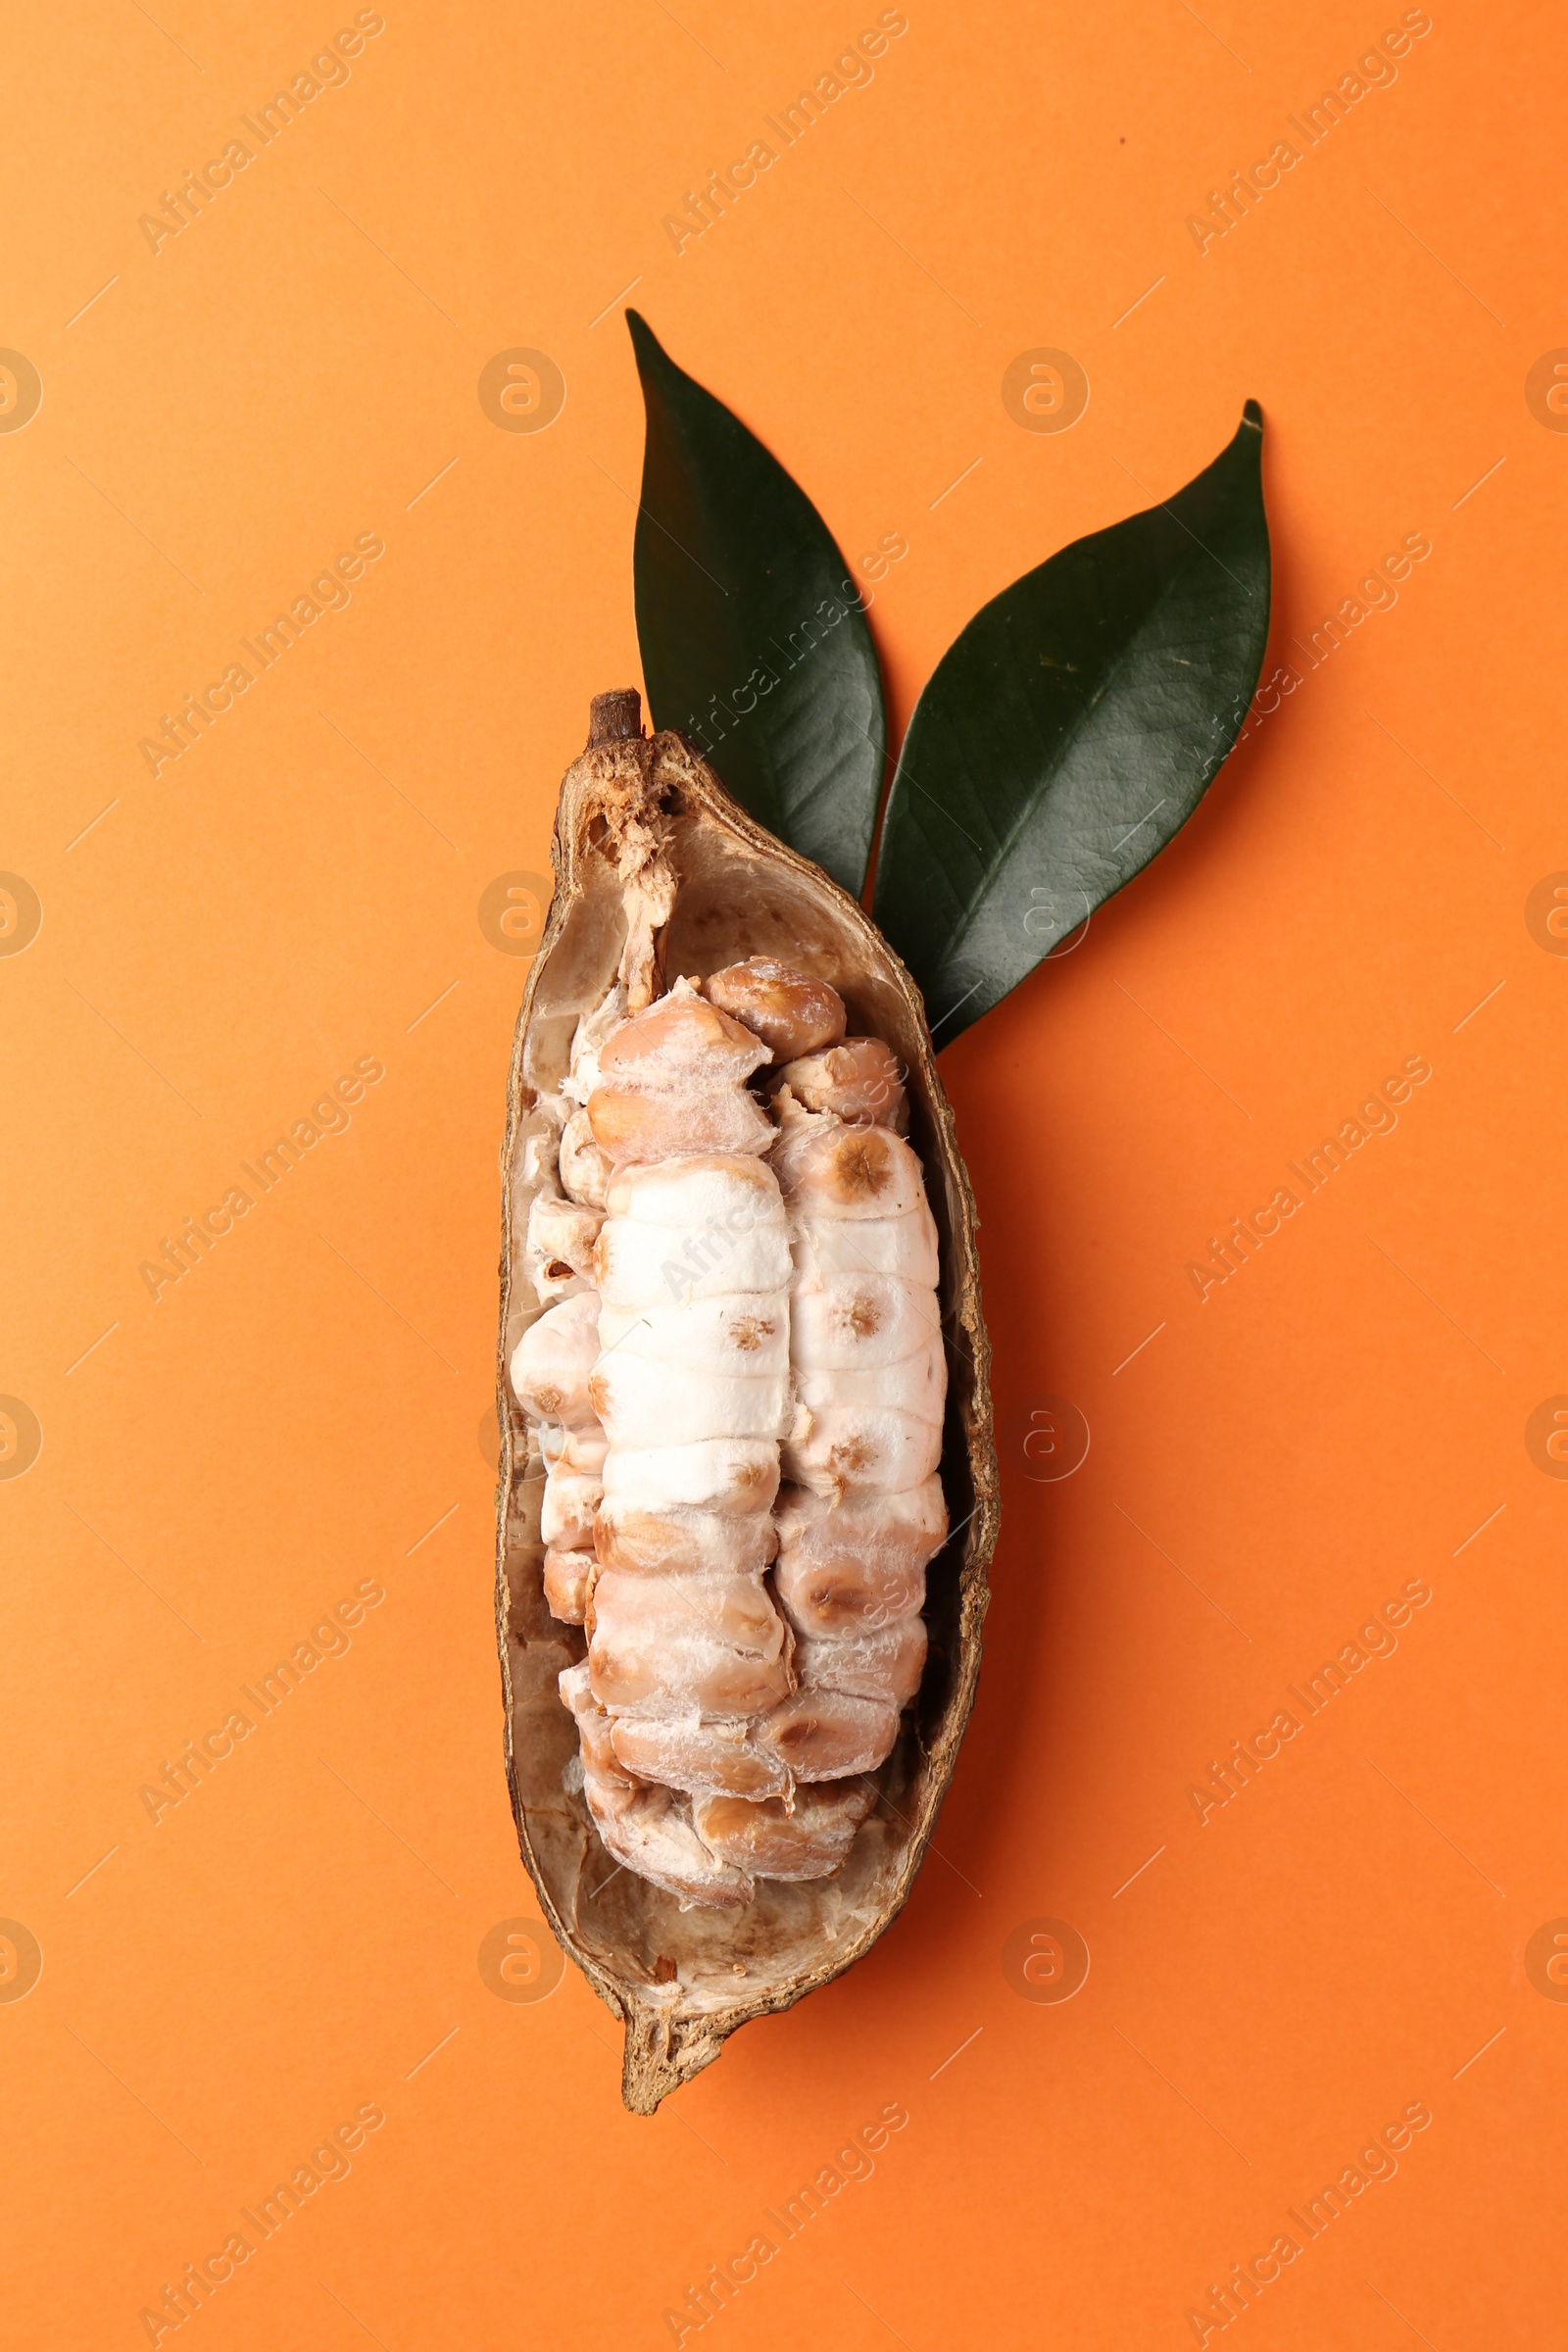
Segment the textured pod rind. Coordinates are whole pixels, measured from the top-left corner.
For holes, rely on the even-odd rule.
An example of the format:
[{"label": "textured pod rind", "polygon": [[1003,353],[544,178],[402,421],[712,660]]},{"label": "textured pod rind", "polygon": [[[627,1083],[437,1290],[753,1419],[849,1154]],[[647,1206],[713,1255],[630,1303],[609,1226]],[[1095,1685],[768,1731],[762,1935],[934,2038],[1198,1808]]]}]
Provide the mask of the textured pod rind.
[{"label": "textured pod rind", "polygon": [[[712,2061],[738,2026],[788,2007],[855,1963],[900,1913],[931,1838],[974,1700],[1000,1502],[972,1197],[916,986],[860,906],[828,877],[753,822],[680,735],[602,742],[573,762],[562,784],[552,854],[557,885],[542,943],[528,975],[513,1052],[503,1163],[502,1310],[498,1353],[498,1412],[501,1426],[497,1594],[508,1775],[521,1853],[552,1930],[625,2027],[624,2102],[642,2114]],[[852,1028],[885,1039],[906,1070],[911,1129],[940,1236],[942,1315],[949,1340],[949,1394],[941,1474],[955,1535],[931,1565],[926,1618],[931,1643],[920,1690],[876,1780],[880,1799],[837,1877],[802,1884],[760,1882],[756,1898],[738,1912],[683,1911],[674,1897],[610,1861],[570,1782],[577,1732],[556,1693],[558,1673],[584,1653],[582,1630],[557,1623],[544,1604],[538,1517],[542,1475],[506,1371],[520,1333],[542,1309],[522,1269],[524,1145],[541,1126],[540,1098],[560,1086],[577,1017],[597,1004],[613,979],[626,936],[624,844],[658,839],[678,884],[660,941],[664,981],[710,973],[749,955],[774,955],[833,984],[849,1004]]]}]

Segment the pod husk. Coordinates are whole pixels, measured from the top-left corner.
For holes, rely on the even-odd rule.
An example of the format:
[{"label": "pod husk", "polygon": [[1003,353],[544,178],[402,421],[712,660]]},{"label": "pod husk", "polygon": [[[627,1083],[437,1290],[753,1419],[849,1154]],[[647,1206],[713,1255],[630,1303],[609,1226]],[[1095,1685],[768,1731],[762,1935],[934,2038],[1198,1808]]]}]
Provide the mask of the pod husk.
[{"label": "pod husk", "polygon": [[[556,890],[542,944],[529,971],[513,1055],[504,1162],[504,1227],[498,1409],[502,1433],[497,1596],[509,1781],[522,1857],[558,1939],[625,2027],[623,2099],[642,2115],[718,2056],[725,2038],[744,2023],[786,2008],[854,1965],[900,1913],[930,1840],[974,1699],[1000,1504],[972,1198],[915,983],[861,908],[822,871],[754,823],[681,736],[636,734],[636,696],[598,698],[595,729],[625,728],[622,740],[593,743],[563,780],[553,849]],[[563,1788],[563,1772],[577,1752],[577,1728],[558,1697],[558,1675],[584,1654],[583,1631],[555,1621],[544,1602],[539,1516],[544,1471],[506,1375],[519,1334],[542,1310],[520,1263],[531,1191],[519,1181],[524,1143],[540,1122],[538,1096],[560,1090],[577,1018],[600,1002],[615,975],[627,928],[612,852],[624,827],[656,811],[665,822],[679,888],[661,945],[664,982],[707,974],[750,955],[773,955],[832,983],[847,1003],[850,1033],[882,1037],[906,1065],[912,1144],[921,1157],[939,1236],[950,1383],[941,1472],[954,1533],[928,1573],[926,1672],[893,1751],[876,1776],[879,1798],[838,1877],[800,1885],[760,1881],[756,1900],[737,1912],[693,1908],[609,1860],[578,1794]]]}]

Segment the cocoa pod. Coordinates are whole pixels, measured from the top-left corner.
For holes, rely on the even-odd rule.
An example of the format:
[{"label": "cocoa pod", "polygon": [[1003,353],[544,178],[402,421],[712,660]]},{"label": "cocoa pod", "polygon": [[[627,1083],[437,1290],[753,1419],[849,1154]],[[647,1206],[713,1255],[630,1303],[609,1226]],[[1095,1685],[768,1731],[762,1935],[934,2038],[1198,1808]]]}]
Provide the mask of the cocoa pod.
[{"label": "cocoa pod", "polygon": [[[757,825],[680,735],[641,735],[636,693],[596,697],[590,745],[563,779],[553,848],[556,889],[542,943],[529,970],[513,1054],[503,1164],[503,1256],[497,1402],[501,1426],[497,1596],[508,1775],[521,1853],[552,1930],[625,2028],[623,2097],[642,2114],[710,2062],[737,2027],[787,2007],[854,1965],[900,1912],[930,1840],[974,1699],[1000,1503],[972,1198],[916,986],[861,907],[822,872]],[[751,957],[772,957],[839,992],[855,1032],[891,1049],[907,1096],[907,1138],[920,1161],[939,1236],[941,1315],[950,1359],[941,1474],[953,1535],[929,1567],[924,1675],[887,1760],[867,1779],[875,1796],[835,1876],[799,1881],[763,1877],[739,1908],[695,1908],[608,1856],[583,1801],[577,1727],[561,1698],[560,1676],[586,1656],[588,1633],[551,1610],[570,1587],[578,1534],[541,1531],[545,1460],[507,1373],[521,1335],[562,1293],[566,1264],[542,1272],[536,1197],[549,1191],[570,1103],[561,1094],[577,1026],[620,981],[633,1013],[682,976],[700,981]],[[770,1821],[787,1818],[790,1798],[750,1809],[735,1799],[701,1800],[742,1852],[765,1847]],[[578,1171],[596,1147],[580,1115],[572,1115],[566,1154]]]}]

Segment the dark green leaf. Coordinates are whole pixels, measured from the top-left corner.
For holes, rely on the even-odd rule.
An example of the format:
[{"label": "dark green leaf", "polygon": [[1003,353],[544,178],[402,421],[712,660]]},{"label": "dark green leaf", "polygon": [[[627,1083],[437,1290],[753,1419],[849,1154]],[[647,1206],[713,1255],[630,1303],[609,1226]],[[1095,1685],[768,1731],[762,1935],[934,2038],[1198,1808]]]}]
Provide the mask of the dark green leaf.
[{"label": "dark green leaf", "polygon": [[627,312],[648,415],[646,456],[634,554],[636,618],[650,709],[656,725],[691,734],[736,797],[757,819],[857,895],[862,889],[884,771],[885,724],[879,668],[857,587],[825,523],[800,487],[729,410],[669,360],[641,317]]},{"label": "dark green leaf", "polygon": [[1269,621],[1269,550],[1260,480],[1262,412],[1250,401],[1235,438],[1217,460],[1169,501],[1068,546],[982,608],[945,655],[917,702],[900,759],[878,860],[875,916],[923,988],[932,1030],[944,1047],[1024,978],[1055,944],[1142,869],[1190,815],[1230,749],[1255,687]]}]

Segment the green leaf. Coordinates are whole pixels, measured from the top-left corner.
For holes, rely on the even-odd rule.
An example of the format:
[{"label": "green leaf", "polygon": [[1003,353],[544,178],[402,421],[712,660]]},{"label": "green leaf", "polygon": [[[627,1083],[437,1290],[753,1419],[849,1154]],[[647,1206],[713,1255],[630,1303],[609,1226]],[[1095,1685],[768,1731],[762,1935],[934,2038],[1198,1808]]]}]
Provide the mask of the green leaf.
[{"label": "green leaf", "polygon": [[648,437],[634,554],[636,618],[649,704],[655,725],[689,734],[753,816],[857,895],[862,890],[884,772],[886,731],[879,667],[858,590],[825,522],[794,480],[727,408],[670,361],[641,317],[627,312],[645,400]]},{"label": "green leaf", "polygon": [[933,1032],[944,1047],[1030,973],[1054,944],[1139,872],[1190,815],[1232,746],[1256,683],[1266,639],[1270,598],[1269,546],[1261,491],[1262,412],[1250,400],[1235,437],[1216,461],[1169,501],[1066,547],[985,605],[947,651],[916,704],[899,761],[878,861],[875,917],[921,984]]}]

